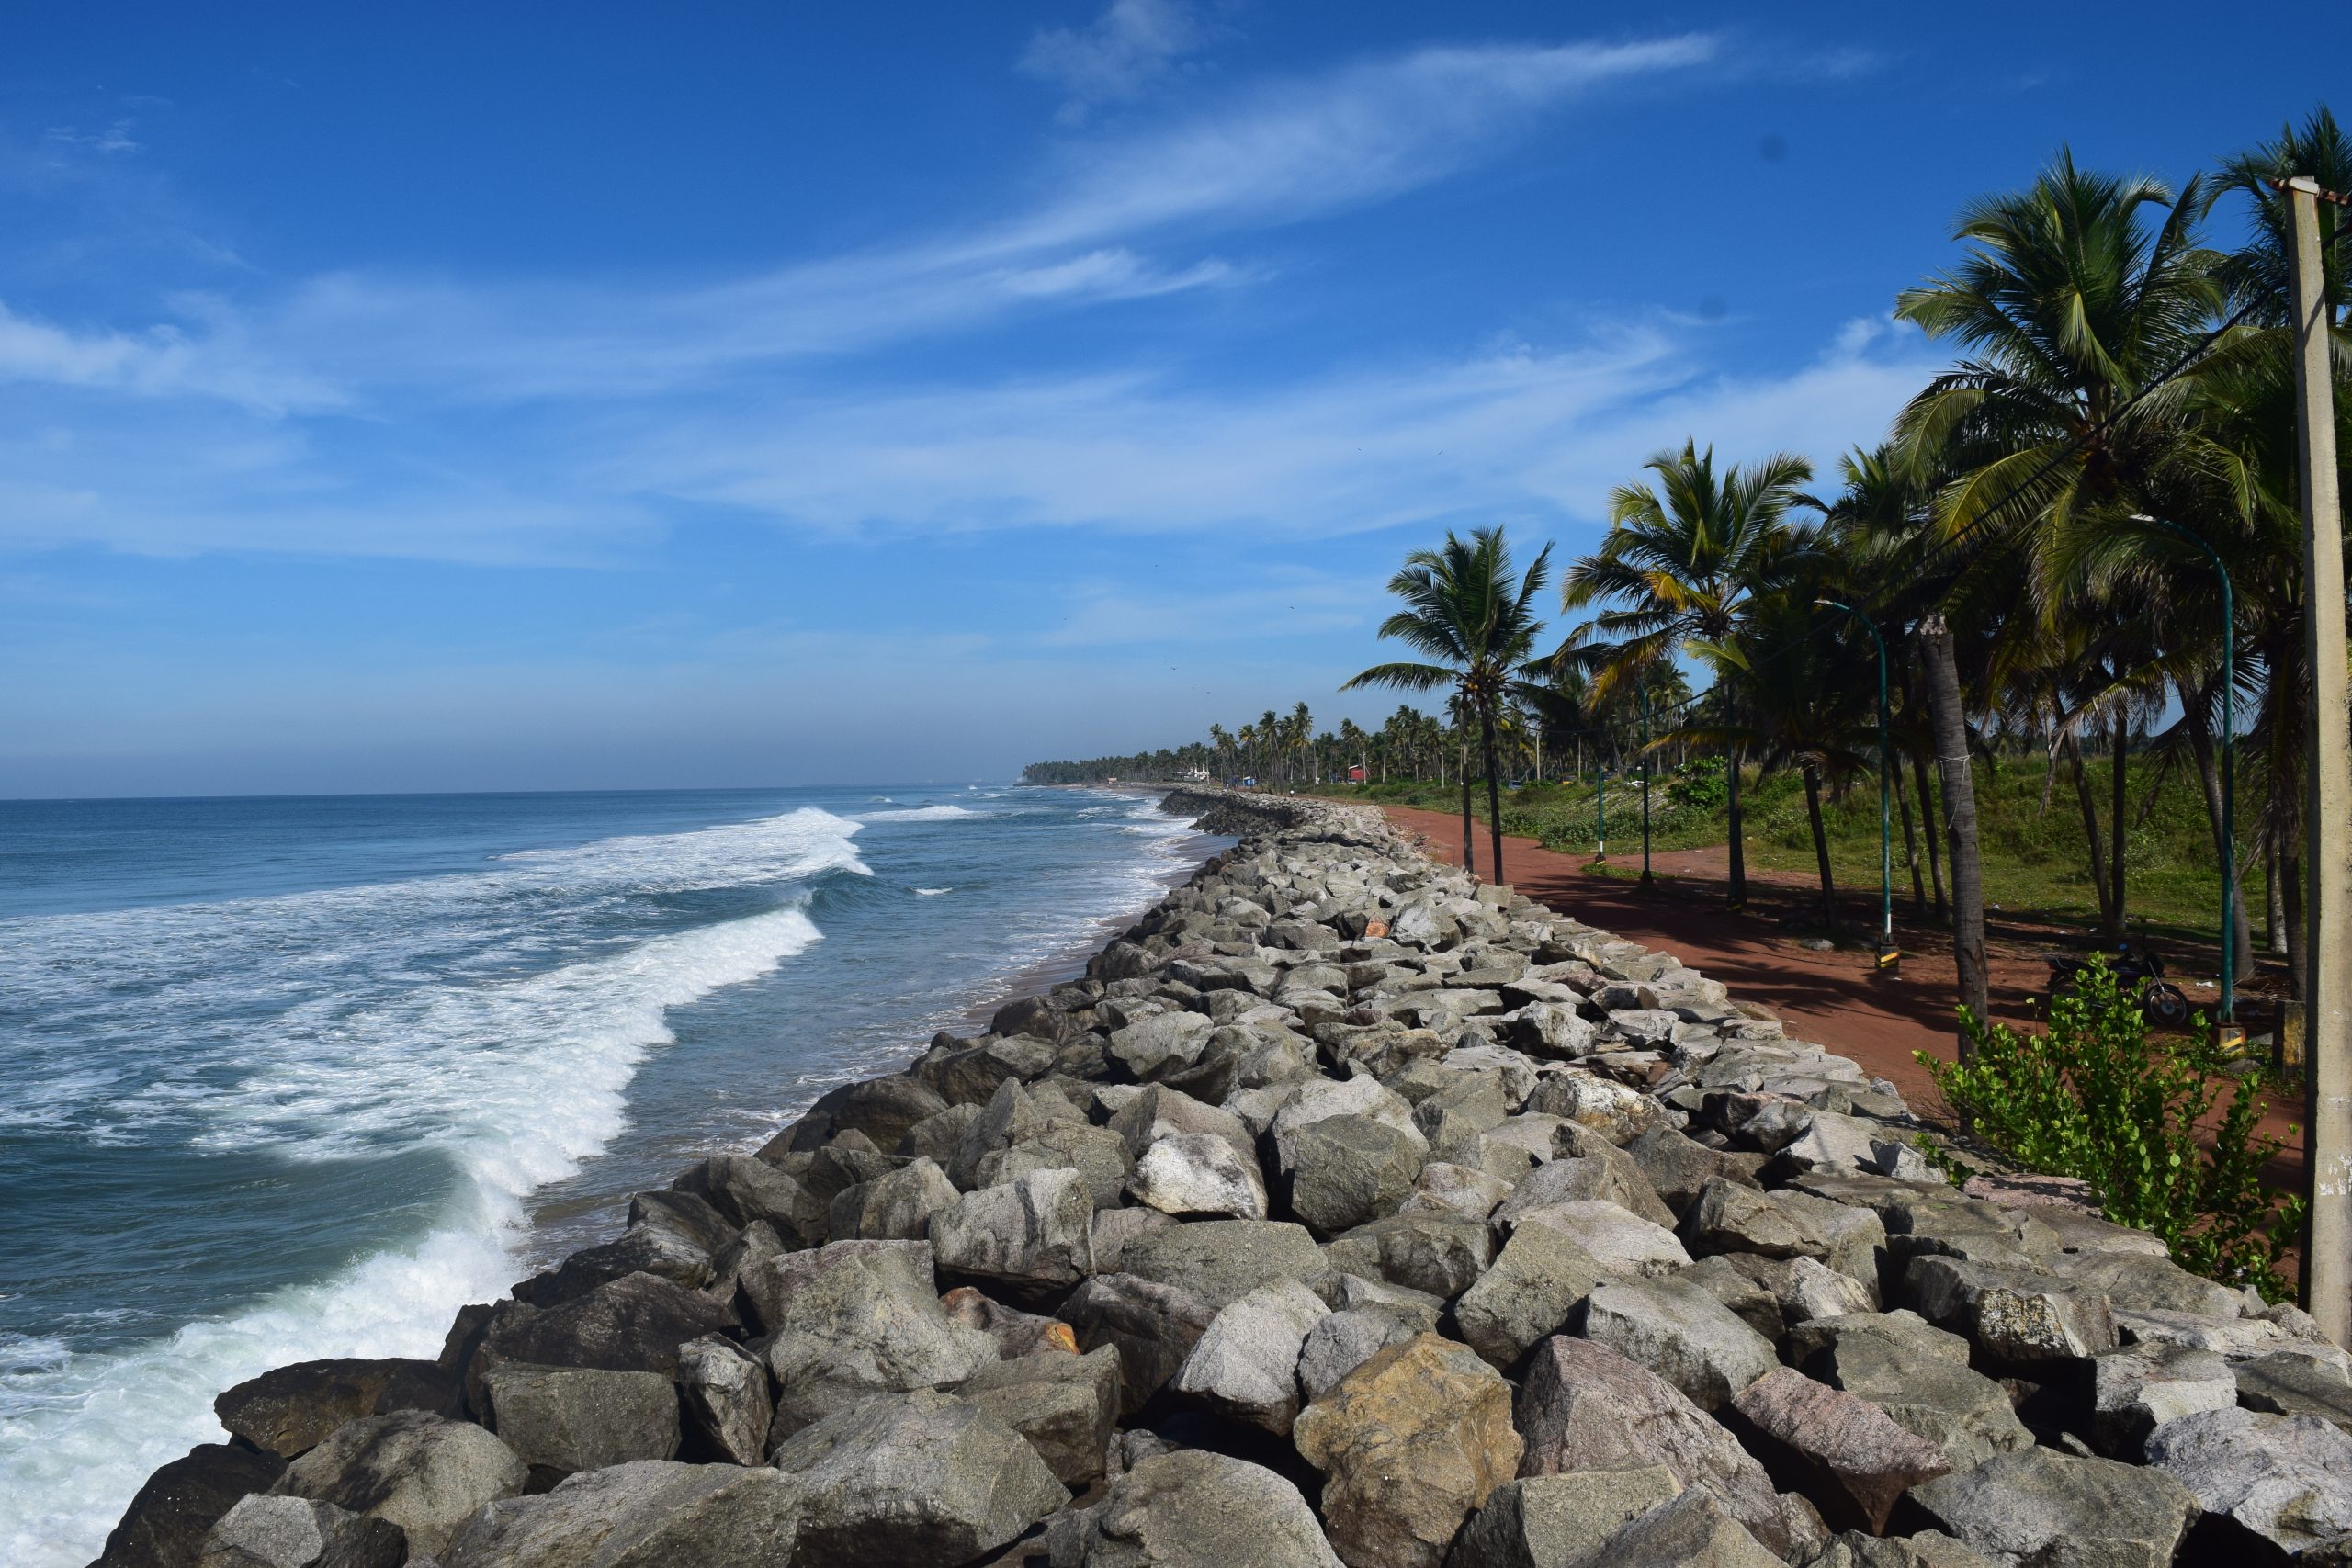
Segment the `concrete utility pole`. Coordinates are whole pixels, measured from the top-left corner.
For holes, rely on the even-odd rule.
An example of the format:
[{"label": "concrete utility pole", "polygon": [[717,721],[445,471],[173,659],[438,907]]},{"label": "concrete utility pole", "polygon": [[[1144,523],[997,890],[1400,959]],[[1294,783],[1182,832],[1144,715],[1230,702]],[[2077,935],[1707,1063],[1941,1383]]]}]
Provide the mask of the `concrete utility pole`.
[{"label": "concrete utility pole", "polygon": [[2313,688],[2303,833],[2310,869],[2307,899],[2307,1170],[2311,1211],[2302,1279],[2308,1309],[2338,1346],[2352,1346],[2352,676],[2347,675],[2346,623],[2331,361],[2333,314],[2324,286],[2316,181],[2300,176],[2285,183],[2294,236],[2293,301],[2299,392],[2299,452],[2304,528],[2306,655]]}]

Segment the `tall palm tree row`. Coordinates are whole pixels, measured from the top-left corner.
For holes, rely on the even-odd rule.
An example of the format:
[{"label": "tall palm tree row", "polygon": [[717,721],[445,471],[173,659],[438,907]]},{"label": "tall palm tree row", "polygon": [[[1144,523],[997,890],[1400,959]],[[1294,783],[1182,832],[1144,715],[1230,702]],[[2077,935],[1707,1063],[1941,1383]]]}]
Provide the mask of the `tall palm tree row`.
[{"label": "tall palm tree row", "polygon": [[[2181,186],[2086,168],[2063,151],[2026,186],[1969,203],[1953,224],[1957,259],[1896,296],[1894,312],[1955,356],[1811,494],[1812,465],[1791,454],[1719,457],[1698,434],[1655,456],[1610,498],[1607,533],[1559,575],[1558,608],[1577,622],[1547,651],[1536,606],[1552,574],[1549,546],[1519,573],[1499,525],[1413,552],[1387,586],[1402,604],[1379,629],[1410,651],[1347,682],[1429,694],[1433,712],[1401,707],[1375,729],[1316,735],[1304,703],[1193,744],[1226,773],[1294,784],[1342,776],[1347,768],[1461,787],[1465,861],[1472,859],[1472,783],[1485,778],[1493,875],[1502,877],[1500,783],[1521,772],[1582,776],[1638,749],[1725,756],[1727,896],[1747,897],[1746,792],[1756,772],[1785,768],[1804,776],[1825,908],[1833,896],[1819,801],[1884,765],[1896,798],[1917,908],[1952,925],[1964,1002],[1984,1005],[1983,851],[1975,818],[1975,768],[1987,753],[2041,757],[2046,800],[2082,823],[2082,864],[2107,931],[2121,937],[2132,909],[2134,791],[2153,772],[2180,766],[2202,795],[2217,854],[2223,844],[2219,717],[2223,649],[2234,657],[2237,753],[2256,783],[2300,777],[2307,713],[2301,537],[2283,201],[2268,182],[2289,172],[2352,190],[2352,141],[2326,109]],[[2301,792],[2264,787],[2234,861],[2275,866],[2265,925],[2290,943],[2300,920]],[[2352,338],[2342,323],[2352,279],[2352,216],[2329,207],[2323,239],[2325,288],[2338,337],[2340,449],[2352,455]],[[1877,756],[1877,638],[1837,605],[1852,606],[1884,640],[1889,754]],[[2253,931],[2245,897],[2230,887],[2222,914],[2244,953]],[[2235,616],[2225,626],[2209,548],[2228,570]]]}]

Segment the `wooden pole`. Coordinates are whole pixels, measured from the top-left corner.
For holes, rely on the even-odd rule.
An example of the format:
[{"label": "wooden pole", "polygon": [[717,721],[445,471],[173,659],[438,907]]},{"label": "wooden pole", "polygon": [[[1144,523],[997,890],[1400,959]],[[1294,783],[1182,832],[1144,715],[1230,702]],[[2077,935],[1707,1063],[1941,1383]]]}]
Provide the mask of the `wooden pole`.
[{"label": "wooden pole", "polygon": [[2338,1346],[2352,1346],[2352,678],[2347,678],[2346,606],[2331,363],[2333,316],[2324,284],[2315,180],[2301,176],[2286,183],[2294,236],[2293,280],[2306,603],[2305,649],[2312,692],[2303,839],[2311,871],[2307,898],[2307,1173],[2311,1203],[2302,1283],[2309,1311]]}]

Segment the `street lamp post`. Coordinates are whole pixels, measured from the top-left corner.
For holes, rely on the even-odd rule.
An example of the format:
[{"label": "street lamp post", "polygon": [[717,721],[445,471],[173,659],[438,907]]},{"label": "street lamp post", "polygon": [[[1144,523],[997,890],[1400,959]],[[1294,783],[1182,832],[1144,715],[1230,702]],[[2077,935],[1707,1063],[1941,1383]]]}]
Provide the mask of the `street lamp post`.
[{"label": "street lamp post", "polygon": [[1596,835],[1597,843],[1596,863],[1606,863],[1605,826],[1604,762],[1600,733],[1595,732]]},{"label": "street lamp post", "polygon": [[1651,855],[1650,752],[1650,715],[1646,682],[1638,687],[1640,704],[1642,751],[1641,792],[1643,829],[1643,868],[1640,880],[1643,887],[1652,886]]},{"label": "street lamp post", "polygon": [[2222,897],[2219,984],[2221,1043],[2227,1045],[2243,1040],[2234,1021],[2234,939],[2239,895],[2236,884],[2233,815],[2233,654],[2234,634],[2233,592],[2230,575],[2218,553],[2203,538],[2171,522],[2140,513],[2132,519],[2183,539],[2202,553],[2214,568],[2222,591],[2222,657],[2221,745],[2222,758]]},{"label": "street lamp post", "polygon": [[1891,750],[1889,739],[1887,655],[1883,638],[1872,621],[1852,606],[1822,598],[1815,603],[1851,615],[1870,634],[1876,649],[1878,664],[1878,717],[1882,832],[1882,925],[1876,962],[1879,970],[1888,969],[1899,961],[1900,954],[1892,935],[1892,863],[1891,842],[1892,802]]}]

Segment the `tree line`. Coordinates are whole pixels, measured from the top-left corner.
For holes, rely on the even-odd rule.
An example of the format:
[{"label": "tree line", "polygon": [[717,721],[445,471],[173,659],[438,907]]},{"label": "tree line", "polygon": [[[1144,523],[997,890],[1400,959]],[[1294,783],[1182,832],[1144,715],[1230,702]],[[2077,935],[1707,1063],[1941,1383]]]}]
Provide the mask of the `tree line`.
[{"label": "tree line", "polygon": [[[1654,457],[1611,495],[1602,544],[1558,572],[1555,604],[1570,624],[1558,642],[1544,646],[1552,547],[1519,569],[1499,526],[1414,552],[1388,585],[1400,605],[1380,629],[1412,657],[1366,670],[1346,684],[1430,694],[1436,714],[1402,707],[1376,730],[1314,731],[1306,703],[1169,750],[1028,770],[1060,782],[1193,770],[1278,785],[1328,782],[1352,767],[1460,785],[1467,861],[1474,779],[1489,799],[1489,871],[1502,878],[1499,791],[1508,781],[1702,752],[1727,757],[1728,898],[1745,902],[1742,769],[1790,769],[1803,775],[1826,900],[1830,878],[1821,796],[1877,776],[1880,649],[1884,646],[1890,765],[1907,824],[1916,802],[1939,908],[1955,911],[1964,1002],[1984,1011],[1981,876],[1969,756],[2038,752],[2084,823],[2083,851],[2107,931],[2127,930],[2131,778],[2141,761],[2194,772],[2219,856],[2224,822],[2218,723],[2228,649],[2242,762],[2260,803],[2239,847],[2268,871],[2299,982],[2303,739],[2308,717],[2288,216],[2273,180],[2301,172],[2332,190],[2352,190],[2352,144],[2324,108],[2182,186],[2085,169],[2064,152],[2025,188],[1971,202],[1953,227],[1961,258],[1897,295],[1894,311],[1956,357],[1905,404],[1889,431],[1822,474],[1793,454],[1724,462],[1696,437]],[[2352,228],[2334,206],[2322,208],[2325,299],[2335,341],[2338,423],[2352,408],[2352,344],[2342,326]],[[2230,888],[2234,947],[2251,949],[2245,898]],[[2102,802],[2083,763],[2102,750],[2110,761]],[[2210,242],[2225,215],[2244,220],[2238,243]],[[2219,562],[2234,592],[2233,625],[2223,626]]]}]

